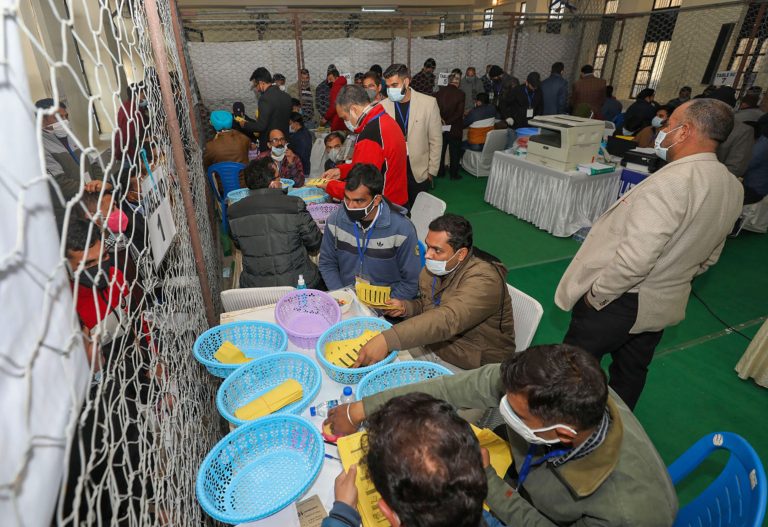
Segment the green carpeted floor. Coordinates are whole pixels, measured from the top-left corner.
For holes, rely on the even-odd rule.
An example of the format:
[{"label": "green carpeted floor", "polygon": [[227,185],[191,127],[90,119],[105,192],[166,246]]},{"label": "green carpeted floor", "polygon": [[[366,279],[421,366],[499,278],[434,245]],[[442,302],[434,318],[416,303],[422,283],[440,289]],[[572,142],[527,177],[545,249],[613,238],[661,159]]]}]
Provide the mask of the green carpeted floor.
[{"label": "green carpeted floor", "polygon": [[[738,378],[733,369],[748,343],[743,336],[725,331],[725,326],[716,319],[697,298],[691,296],[685,320],[679,325],[666,330],[653,361],[645,390],[635,411],[666,463],[670,463],[700,437],[713,431],[731,431],[744,436],[754,447],[768,466],[768,390]],[[449,212],[465,215],[473,224],[476,245],[500,258],[509,268],[508,282],[534,297],[543,305],[544,314],[533,343],[560,342],[567,329],[571,316],[554,306],[554,292],[561,277],[580,244],[569,238],[557,238],[486,203],[483,198],[487,180],[475,178],[464,172],[461,181],[438,180],[434,194],[447,202]],[[719,262],[694,282],[693,289],[716,315],[751,337],[768,314],[768,236],[745,232],[735,239],[729,239]],[[697,494],[722,467],[725,457],[716,455],[678,489],[683,503]]]}]

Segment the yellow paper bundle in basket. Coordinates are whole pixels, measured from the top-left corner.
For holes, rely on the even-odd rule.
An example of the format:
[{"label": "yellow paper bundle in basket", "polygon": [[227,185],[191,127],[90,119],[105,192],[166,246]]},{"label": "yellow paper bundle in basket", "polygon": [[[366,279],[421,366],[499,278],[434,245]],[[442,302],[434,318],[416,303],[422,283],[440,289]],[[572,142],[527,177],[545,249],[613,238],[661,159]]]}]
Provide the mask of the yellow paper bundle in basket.
[{"label": "yellow paper bundle in basket", "polygon": [[224,341],[215,353],[214,356],[219,362],[226,364],[241,364],[249,362],[254,359],[245,356],[242,351],[229,341]]},{"label": "yellow paper bundle in basket", "polygon": [[302,399],[303,395],[302,385],[297,381],[293,379],[288,379],[276,387],[245,405],[237,409],[234,414],[238,419],[247,420],[253,420],[270,414],[286,406]]},{"label": "yellow paper bundle in basket", "polygon": [[325,356],[328,361],[336,366],[350,368],[357,359],[361,348],[369,341],[380,333],[380,331],[366,330],[357,338],[328,342],[325,347]]},{"label": "yellow paper bundle in basket", "polygon": [[387,286],[377,286],[358,282],[355,286],[356,293],[359,299],[366,304],[376,307],[387,307],[386,301],[390,301],[391,287]]}]

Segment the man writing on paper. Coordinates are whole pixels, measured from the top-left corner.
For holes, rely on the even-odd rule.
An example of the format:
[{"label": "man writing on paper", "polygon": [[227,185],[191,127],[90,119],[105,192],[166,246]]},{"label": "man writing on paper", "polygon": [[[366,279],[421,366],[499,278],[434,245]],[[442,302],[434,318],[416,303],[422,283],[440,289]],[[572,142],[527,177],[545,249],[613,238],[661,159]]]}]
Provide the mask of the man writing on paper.
[{"label": "man writing on paper", "polygon": [[487,484],[478,441],[468,424],[460,418],[450,404],[421,393],[412,393],[393,399],[384,405],[368,419],[367,442],[364,446],[364,467],[351,466],[348,472],[340,474],[335,483],[335,503],[329,515],[322,523],[322,527],[354,527],[360,525],[361,517],[357,510],[358,492],[355,481],[358,471],[366,471],[373,485],[381,496],[377,503],[380,513],[392,527],[417,525],[423,527],[480,527],[484,514],[482,505],[487,493]]},{"label": "man writing on paper", "polygon": [[[488,482],[487,503],[495,516],[509,526],[522,527],[576,526],[581,527],[655,527],[672,525],[677,512],[677,498],[665,465],[637,419],[623,402],[608,388],[605,375],[596,359],[581,349],[563,344],[533,347],[512,355],[502,364],[488,365],[472,371],[438,378],[382,392],[353,403],[331,409],[327,421],[334,435],[354,433],[360,424],[391,400],[406,393],[421,392],[446,401],[459,408],[487,409],[498,408],[506,424],[514,462],[503,479],[497,475],[486,455],[483,460]],[[442,432],[435,431],[433,440],[437,440]]]},{"label": "man writing on paper", "polygon": [[505,281],[506,271],[499,262],[491,262],[478,256],[479,251],[473,249],[472,225],[464,218],[450,213],[431,221],[426,239],[426,266],[419,276],[419,298],[405,301],[393,293],[388,316],[407,318],[373,338],[361,349],[356,366],[366,366],[382,360],[390,351],[425,346],[428,351],[422,358],[442,364],[454,370],[477,368],[484,364],[498,363],[515,350],[512,305]]}]

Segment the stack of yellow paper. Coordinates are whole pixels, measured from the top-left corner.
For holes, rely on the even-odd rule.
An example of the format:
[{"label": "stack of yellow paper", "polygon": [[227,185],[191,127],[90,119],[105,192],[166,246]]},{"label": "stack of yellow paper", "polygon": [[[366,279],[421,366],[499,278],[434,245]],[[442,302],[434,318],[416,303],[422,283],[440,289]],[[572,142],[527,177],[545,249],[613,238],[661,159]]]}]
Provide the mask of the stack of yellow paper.
[{"label": "stack of yellow paper", "polygon": [[355,286],[356,293],[359,299],[366,304],[375,307],[388,307],[386,302],[390,300],[391,287],[387,286],[377,286],[368,284],[361,282],[357,282]]},{"label": "stack of yellow paper", "polygon": [[[491,430],[487,429],[482,429],[470,424],[470,425],[478,440],[481,447],[488,450],[490,457],[490,463],[497,475],[503,479],[512,462],[512,457],[509,444]],[[490,510],[486,503],[484,505],[485,510]]]},{"label": "stack of yellow paper", "polygon": [[224,341],[224,342],[215,353],[214,356],[219,362],[226,364],[241,364],[249,362],[254,359],[245,356],[243,352],[229,341]]},{"label": "stack of yellow paper", "polygon": [[345,470],[349,470],[350,465],[357,464],[356,484],[358,491],[358,511],[361,517],[363,527],[389,527],[390,524],[380,511],[378,504],[381,496],[374,486],[365,467],[361,463],[363,452],[361,445],[361,439],[367,432],[363,431],[354,434],[341,437],[337,441],[339,456]]},{"label": "stack of yellow paper", "polygon": [[325,358],[332,364],[336,366],[350,368],[357,359],[361,348],[374,337],[380,333],[380,331],[369,330],[365,330],[359,337],[350,339],[328,342],[325,346]]},{"label": "stack of yellow paper", "polygon": [[328,182],[328,180],[324,178],[311,178],[305,180],[304,186],[311,187],[320,187]]},{"label": "stack of yellow paper", "polygon": [[303,395],[303,390],[301,384],[297,381],[293,379],[289,379],[245,405],[237,409],[234,413],[237,418],[243,420],[253,420],[270,414],[286,406],[302,399]]}]

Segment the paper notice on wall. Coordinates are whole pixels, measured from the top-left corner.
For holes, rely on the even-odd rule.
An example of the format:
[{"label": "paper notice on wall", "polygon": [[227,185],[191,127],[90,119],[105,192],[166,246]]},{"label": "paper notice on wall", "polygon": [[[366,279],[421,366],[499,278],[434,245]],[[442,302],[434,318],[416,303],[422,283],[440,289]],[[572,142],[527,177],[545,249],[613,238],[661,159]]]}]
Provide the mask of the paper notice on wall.
[{"label": "paper notice on wall", "polygon": [[449,80],[450,72],[443,72],[439,73],[437,85],[440,86],[447,86],[449,82]]},{"label": "paper notice on wall", "polygon": [[370,478],[364,465],[360,464],[364,453],[360,442],[367,432],[363,431],[339,438],[337,442],[340,459],[346,472],[352,464],[357,464],[356,484],[358,491],[358,508],[362,521],[363,527],[390,527],[390,524],[380,511],[378,504],[381,497]]},{"label": "paper notice on wall", "polygon": [[718,86],[733,86],[736,76],[736,71],[720,71],[715,74],[713,85]]},{"label": "paper notice on wall", "polygon": [[346,78],[347,84],[352,84],[353,82],[353,77],[352,73],[346,72],[347,73],[342,73],[340,74],[341,76]]},{"label": "paper notice on wall", "polygon": [[141,191],[142,203],[155,268],[159,267],[168,251],[175,237],[177,232],[172,213],[169,190],[169,180],[161,166],[156,166],[144,179],[141,184]]}]

